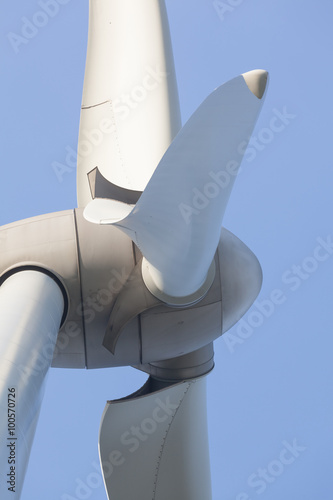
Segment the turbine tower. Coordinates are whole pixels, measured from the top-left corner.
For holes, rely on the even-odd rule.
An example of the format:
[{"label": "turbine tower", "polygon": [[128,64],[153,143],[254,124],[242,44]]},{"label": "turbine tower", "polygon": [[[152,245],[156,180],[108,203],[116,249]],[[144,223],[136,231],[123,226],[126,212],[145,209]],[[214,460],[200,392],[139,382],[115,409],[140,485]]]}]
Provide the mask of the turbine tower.
[{"label": "turbine tower", "polygon": [[101,421],[99,440],[100,460],[109,499],[144,500],[210,500],[211,494],[206,412],[206,375],[214,368],[213,342],[239,320],[254,301],[261,287],[262,273],[256,257],[237,237],[222,227],[223,215],[243,156],[264,100],[268,76],[265,70],[255,70],[236,77],[215,90],[182,127],[169,29],[164,0],[90,0],[89,34],[78,147],[77,185],[78,208],[40,216],[9,224],[0,228],[0,412],[0,497],[19,499],[42,399],[45,377],[49,367],[88,368],[132,366],[148,374],[147,382],[137,392],[120,400],[107,402]]}]

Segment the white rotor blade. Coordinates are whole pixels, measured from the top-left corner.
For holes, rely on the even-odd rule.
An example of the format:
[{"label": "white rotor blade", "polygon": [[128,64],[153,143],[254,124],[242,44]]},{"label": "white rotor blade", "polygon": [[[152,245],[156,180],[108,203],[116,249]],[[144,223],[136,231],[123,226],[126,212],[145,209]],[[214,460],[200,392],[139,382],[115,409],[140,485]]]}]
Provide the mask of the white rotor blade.
[{"label": "white rotor blade", "polygon": [[119,1],[101,0],[90,0],[89,32],[78,147],[78,170],[77,177],[78,207],[84,207],[92,199],[87,176],[90,171],[97,167],[103,176],[114,184],[129,189],[142,191],[145,187],[159,161],[181,126],[178,95],[168,23],[164,0],[123,0]]},{"label": "white rotor blade", "polygon": [[199,379],[169,385],[161,383],[159,387],[151,387],[154,382],[151,378],[141,390],[129,397],[121,400],[108,402],[101,421],[99,444],[100,457],[105,484],[109,499],[144,500],[150,499],[159,500],[211,500],[211,488],[206,407],[206,381],[204,377]]},{"label": "white rotor blade", "polygon": [[198,300],[196,292],[203,288],[219,241],[222,221],[232,187],[248,142],[260,111],[267,80],[267,71],[256,70],[237,77],[218,88],[204,101],[178,134],[163,157],[141,197],[130,214],[120,221],[119,202],[97,198],[86,207],[84,214],[87,220],[102,224],[115,223],[119,228],[128,233],[141,250],[147,262],[144,270],[144,279],[151,292],[168,302],[172,303],[172,297],[185,297],[187,302]]},{"label": "white rotor blade", "polygon": [[54,280],[42,272],[27,270],[11,275],[0,287],[0,404],[0,440],[1,444],[0,455],[0,496],[2,500],[19,499],[37,423],[43,395],[45,378],[52,361],[53,353],[64,309],[64,301],[62,292]]}]

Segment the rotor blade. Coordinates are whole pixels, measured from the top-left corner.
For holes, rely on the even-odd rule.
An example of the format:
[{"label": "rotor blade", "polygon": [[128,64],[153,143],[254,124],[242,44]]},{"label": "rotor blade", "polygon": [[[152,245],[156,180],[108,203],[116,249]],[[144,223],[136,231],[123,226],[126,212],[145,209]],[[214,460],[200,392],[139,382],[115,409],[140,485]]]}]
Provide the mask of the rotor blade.
[{"label": "rotor blade", "polygon": [[0,404],[0,433],[1,439],[0,460],[0,499],[19,498],[28,462],[44,391],[44,381],[52,360],[54,348],[64,309],[63,294],[55,281],[44,273],[30,270],[31,271],[21,271],[9,277],[0,287]]},{"label": "rotor blade", "polygon": [[78,146],[78,166],[77,181],[78,207],[84,207],[92,199],[87,174],[96,167],[107,180],[120,187],[140,191],[144,189],[159,161],[181,126],[178,95],[168,23],[164,0],[123,0],[119,2],[107,0],[90,0],[89,33]]},{"label": "rotor blade", "polygon": [[144,500],[152,498],[156,500],[211,500],[211,489],[206,408],[206,379],[202,378],[174,384],[159,382],[152,378],[136,393],[124,399],[107,403],[101,422],[99,441],[100,460],[109,499]]},{"label": "rotor blade", "polygon": [[84,214],[87,220],[102,224],[114,223],[131,237],[143,253],[147,263],[143,269],[146,285],[154,295],[168,303],[176,303],[172,298],[184,297],[184,303],[190,303],[200,298],[210,285],[212,270],[208,273],[219,241],[223,217],[235,178],[262,105],[268,74],[262,70],[256,70],[237,77],[218,88],[206,99],[188,121],[169,147],[132,212],[124,220],[119,220],[122,212],[118,208],[118,202],[104,199],[91,202],[86,208]]}]

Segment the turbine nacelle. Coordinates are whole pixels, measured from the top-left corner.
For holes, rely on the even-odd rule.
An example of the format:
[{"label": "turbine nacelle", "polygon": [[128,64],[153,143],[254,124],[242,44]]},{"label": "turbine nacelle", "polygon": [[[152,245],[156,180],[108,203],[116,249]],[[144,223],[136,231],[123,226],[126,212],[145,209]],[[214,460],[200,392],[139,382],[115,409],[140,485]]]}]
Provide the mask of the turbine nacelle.
[{"label": "turbine nacelle", "polygon": [[184,355],[200,349],[209,344],[237,322],[250,306],[259,292],[261,284],[261,269],[256,257],[240,240],[226,229],[222,229],[219,245],[214,258],[215,272],[210,289],[200,301],[189,306],[171,306],[153,296],[146,287],[142,277],[142,254],[129,237],[115,227],[91,224],[84,219],[81,208],[37,217],[0,227],[0,240],[4,243],[1,249],[0,276],[2,281],[12,274],[21,270],[36,269],[53,276],[62,287],[67,310],[59,334],[52,366],[72,368],[92,368],[129,365],[143,366],[146,371],[154,370],[147,365],[160,361]]}]

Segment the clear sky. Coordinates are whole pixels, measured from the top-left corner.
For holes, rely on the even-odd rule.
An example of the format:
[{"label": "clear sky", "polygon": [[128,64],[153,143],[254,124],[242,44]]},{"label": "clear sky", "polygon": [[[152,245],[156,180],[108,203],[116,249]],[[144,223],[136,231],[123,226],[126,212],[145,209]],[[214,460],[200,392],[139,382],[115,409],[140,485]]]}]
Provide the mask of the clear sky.
[{"label": "clear sky", "polygon": [[[212,90],[232,77],[252,69],[263,68],[270,72],[270,84],[266,100],[228,206],[224,224],[254,251],[263,266],[264,282],[258,300],[239,325],[215,343],[216,367],[208,378],[208,413],[213,491],[213,500],[333,499],[332,471],[333,440],[332,367],[333,329],[332,298],[333,246],[332,202],[333,168],[331,149],[332,139],[332,27],[333,5],[330,0],[227,0],[215,3],[211,0],[166,0],[173,43],[183,123]],[[65,162],[66,146],[76,149],[84,69],[89,1],[62,0],[58,13],[15,49],[7,35],[11,32],[21,35],[24,18],[31,20],[41,8],[37,0],[2,1],[0,23],[0,86],[2,95],[0,129],[2,176],[2,189],[0,201],[0,225],[31,216],[72,208],[76,206],[75,169],[58,179],[51,165],[56,161]],[[51,370],[21,500],[64,500],[68,494],[74,498],[78,479],[86,484],[98,461],[97,447],[99,423],[106,400],[127,395],[142,385],[146,377],[130,368],[94,371]],[[86,499],[106,500],[105,488],[101,485],[91,490]]]}]

